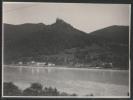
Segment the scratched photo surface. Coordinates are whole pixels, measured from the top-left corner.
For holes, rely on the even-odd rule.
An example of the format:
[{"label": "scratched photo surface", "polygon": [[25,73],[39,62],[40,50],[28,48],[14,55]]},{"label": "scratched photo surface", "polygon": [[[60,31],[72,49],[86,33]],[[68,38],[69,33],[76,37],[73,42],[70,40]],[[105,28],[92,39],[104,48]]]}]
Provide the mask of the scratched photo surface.
[{"label": "scratched photo surface", "polygon": [[67,98],[71,97],[78,98],[76,97],[95,98],[105,97],[110,98],[130,98],[130,58],[129,60],[130,48],[130,8],[131,10],[130,4],[115,4],[81,3],[52,3],[44,2],[40,3],[30,2],[3,2],[3,21],[2,44],[3,49],[2,56],[2,93],[3,97],[25,97],[29,96],[34,97],[41,97],[45,98],[50,97],[60,97]]}]

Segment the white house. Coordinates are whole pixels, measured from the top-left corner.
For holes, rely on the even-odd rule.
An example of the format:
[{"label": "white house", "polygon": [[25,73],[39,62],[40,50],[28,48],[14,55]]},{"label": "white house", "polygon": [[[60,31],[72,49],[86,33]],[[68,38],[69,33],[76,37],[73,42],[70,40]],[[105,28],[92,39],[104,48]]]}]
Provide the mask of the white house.
[{"label": "white house", "polygon": [[56,65],[52,63],[48,63],[48,66],[54,66]]},{"label": "white house", "polygon": [[39,66],[45,66],[46,64],[46,62],[37,62],[36,65]]}]

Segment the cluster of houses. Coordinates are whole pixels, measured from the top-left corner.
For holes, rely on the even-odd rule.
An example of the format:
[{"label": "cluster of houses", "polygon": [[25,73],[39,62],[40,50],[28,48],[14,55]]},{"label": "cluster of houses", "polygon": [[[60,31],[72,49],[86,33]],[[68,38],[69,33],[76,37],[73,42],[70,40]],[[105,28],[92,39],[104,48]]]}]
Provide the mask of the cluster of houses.
[{"label": "cluster of houses", "polygon": [[17,65],[27,65],[32,66],[41,67],[50,66],[48,67],[52,66],[56,66],[55,65],[54,63],[47,62],[49,63],[44,62],[40,62],[32,61],[28,62],[25,64],[21,61],[17,63],[19,64]]},{"label": "cluster of houses", "polygon": [[[111,62],[109,63],[102,62],[100,65],[88,64],[84,64],[78,63],[73,65],[74,67],[81,68],[85,67],[86,68],[94,68],[98,69],[105,68],[113,68],[113,64]],[[30,61],[25,63],[21,61],[20,62],[19,60],[18,65],[22,66],[20,65],[24,66],[23,65],[29,66],[40,67],[53,67],[56,65],[54,63],[48,62],[44,62]]]},{"label": "cluster of houses", "polygon": [[75,64],[75,67],[79,67],[80,69],[80,67],[91,68],[101,69],[102,68],[113,68],[113,63],[111,61],[110,63],[102,62],[103,63],[98,64],[100,65],[94,64],[89,63],[91,64]]}]

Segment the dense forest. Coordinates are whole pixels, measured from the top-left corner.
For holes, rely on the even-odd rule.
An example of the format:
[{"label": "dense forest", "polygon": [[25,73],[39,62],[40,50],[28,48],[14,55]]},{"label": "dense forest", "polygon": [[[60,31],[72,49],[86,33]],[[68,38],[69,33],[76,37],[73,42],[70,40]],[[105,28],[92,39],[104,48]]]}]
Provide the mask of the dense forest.
[{"label": "dense forest", "polygon": [[55,23],[51,25],[46,25],[42,23],[34,24],[29,23],[18,25],[16,25],[4,24],[4,63],[7,64],[17,63],[21,61],[25,63],[32,61],[41,62],[50,62],[55,64],[56,65],[66,65],[76,67],[88,67],[86,68],[92,67],[113,68],[124,69],[128,69],[129,59],[129,30],[128,26],[118,26],[116,25],[107,27],[90,33],[86,33],[79,30],[75,28],[71,25],[60,19],[57,19]]}]

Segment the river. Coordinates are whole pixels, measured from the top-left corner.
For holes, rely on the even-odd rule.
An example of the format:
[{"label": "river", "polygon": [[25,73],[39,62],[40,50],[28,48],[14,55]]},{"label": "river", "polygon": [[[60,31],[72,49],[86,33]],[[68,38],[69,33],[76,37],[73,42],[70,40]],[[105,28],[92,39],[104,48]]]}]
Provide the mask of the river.
[{"label": "river", "polygon": [[3,79],[4,77],[4,82],[13,82],[18,85],[21,89],[25,89],[30,84],[34,82],[37,82],[42,84],[45,86],[49,86],[56,87],[58,90],[71,93],[76,93],[80,95],[86,95],[92,93],[97,96],[126,96],[129,90],[129,71],[127,70],[114,70],[96,69],[90,69],[82,68],[84,69],[78,68],[71,68],[53,67],[39,67],[21,66],[5,66],[4,68]]}]

